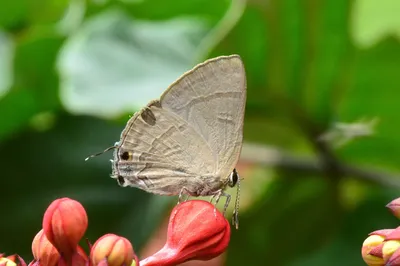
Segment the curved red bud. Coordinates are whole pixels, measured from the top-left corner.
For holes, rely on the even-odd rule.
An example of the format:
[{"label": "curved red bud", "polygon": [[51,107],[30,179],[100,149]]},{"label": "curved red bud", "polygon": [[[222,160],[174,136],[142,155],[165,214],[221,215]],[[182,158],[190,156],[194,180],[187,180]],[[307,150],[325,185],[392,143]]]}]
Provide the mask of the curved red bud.
[{"label": "curved red bud", "polygon": [[228,246],[230,239],[230,227],[229,223],[219,211],[211,203],[201,200],[190,200],[178,205],[173,209],[170,217],[168,229],[167,242],[163,248],[155,254],[139,262],[141,266],[153,266],[157,265],[170,266],[179,264],[189,260],[209,260],[219,255],[225,251]]},{"label": "curved red bud", "polygon": [[87,228],[88,220],[86,212],[83,206],[77,201],[67,198],[61,198],[52,202],[45,212],[43,220],[43,229],[47,238],[57,249],[64,259],[69,260],[76,251],[78,243],[83,236]]}]

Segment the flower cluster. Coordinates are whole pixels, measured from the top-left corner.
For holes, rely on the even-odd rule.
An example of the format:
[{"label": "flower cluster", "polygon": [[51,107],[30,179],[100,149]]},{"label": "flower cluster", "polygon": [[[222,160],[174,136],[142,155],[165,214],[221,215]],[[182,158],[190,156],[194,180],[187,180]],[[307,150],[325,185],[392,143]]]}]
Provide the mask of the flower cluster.
[{"label": "flower cluster", "polygon": [[[189,260],[208,260],[217,256],[226,251],[230,238],[230,225],[221,213],[211,203],[200,200],[190,200],[176,206],[172,211],[168,225],[167,242],[161,250],[147,258],[139,262],[131,244],[127,238],[113,234],[107,234],[101,237],[92,245],[88,242],[89,250],[88,254],[79,244],[85,233],[88,225],[88,219],[85,209],[78,201],[67,198],[60,198],[51,203],[44,214],[42,228],[33,239],[32,250],[34,260],[30,262],[28,266],[148,266],[158,265],[163,266],[170,266],[179,264]],[[16,255],[6,257],[0,253],[0,266],[27,266],[23,259]]]},{"label": "flower cluster", "polygon": [[[364,260],[369,266],[400,266],[400,226],[395,229],[384,229],[375,231],[369,234],[363,243],[361,252]],[[389,203],[387,206],[396,217],[400,219],[400,198],[397,198]]]}]

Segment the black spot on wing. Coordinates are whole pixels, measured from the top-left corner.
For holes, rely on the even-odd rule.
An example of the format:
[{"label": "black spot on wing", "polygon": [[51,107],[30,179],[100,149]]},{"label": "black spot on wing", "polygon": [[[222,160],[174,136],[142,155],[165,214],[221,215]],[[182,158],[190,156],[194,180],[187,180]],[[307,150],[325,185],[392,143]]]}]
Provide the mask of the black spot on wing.
[{"label": "black spot on wing", "polygon": [[125,182],[124,176],[123,178],[120,174],[117,178],[118,184],[121,186],[123,186]]},{"label": "black spot on wing", "polygon": [[154,114],[151,110],[151,109],[147,107],[141,112],[141,116],[144,121],[148,124],[152,126],[154,126],[156,123],[156,118]]},{"label": "black spot on wing", "polygon": [[126,151],[122,153],[120,157],[121,157],[121,159],[126,161],[127,160],[131,158],[129,157],[131,157],[129,152]]}]

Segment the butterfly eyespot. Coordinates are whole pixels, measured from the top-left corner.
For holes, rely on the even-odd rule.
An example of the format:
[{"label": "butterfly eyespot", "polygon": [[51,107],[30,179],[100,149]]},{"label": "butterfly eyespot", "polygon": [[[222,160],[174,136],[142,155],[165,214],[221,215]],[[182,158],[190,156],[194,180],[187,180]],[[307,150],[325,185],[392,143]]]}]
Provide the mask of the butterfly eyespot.
[{"label": "butterfly eyespot", "polygon": [[125,181],[125,179],[121,176],[119,175],[117,178],[118,183],[120,186],[124,185]]},{"label": "butterfly eyespot", "polygon": [[120,156],[122,160],[131,160],[132,158],[132,153],[127,151],[123,152]]}]

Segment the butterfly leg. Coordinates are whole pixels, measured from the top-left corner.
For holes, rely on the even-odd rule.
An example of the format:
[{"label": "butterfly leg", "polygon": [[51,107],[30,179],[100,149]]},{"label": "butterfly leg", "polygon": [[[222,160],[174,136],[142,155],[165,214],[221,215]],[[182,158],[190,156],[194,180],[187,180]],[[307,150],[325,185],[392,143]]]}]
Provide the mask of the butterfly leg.
[{"label": "butterfly leg", "polygon": [[[216,199],[215,206],[217,205],[221,197],[222,196],[226,197],[226,201],[224,205],[223,215],[225,215],[226,210],[229,205],[229,203],[231,199],[231,195],[230,195],[226,193],[221,190],[218,190],[213,196],[212,194],[211,203],[214,198]],[[216,208],[214,211],[216,212]]]},{"label": "butterfly leg", "polygon": [[190,196],[189,191],[186,187],[183,187],[180,191],[178,200],[178,204],[180,204],[182,201],[183,197],[184,193],[186,194],[186,199],[184,200],[183,201],[187,201],[188,200]]},{"label": "butterfly leg", "polygon": [[224,205],[224,208],[223,213],[225,216],[225,213],[229,205],[231,199],[231,195],[226,193],[222,191],[221,191],[217,198],[216,203],[217,204],[221,196],[225,196],[226,197],[226,201]]},{"label": "butterfly leg", "polygon": [[235,227],[237,229],[239,228],[239,224],[238,213],[236,209],[235,209],[233,213],[232,219],[232,223]]},{"label": "butterfly leg", "polygon": [[183,201],[188,201],[190,197],[190,195],[186,195],[186,199]]},{"label": "butterfly leg", "polygon": [[216,196],[218,194],[215,194],[211,196],[210,203],[212,203],[212,202]]}]

